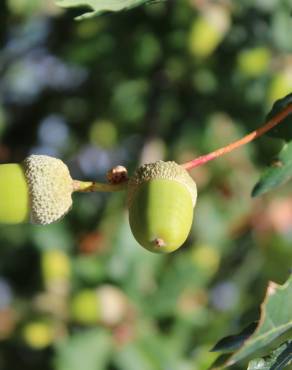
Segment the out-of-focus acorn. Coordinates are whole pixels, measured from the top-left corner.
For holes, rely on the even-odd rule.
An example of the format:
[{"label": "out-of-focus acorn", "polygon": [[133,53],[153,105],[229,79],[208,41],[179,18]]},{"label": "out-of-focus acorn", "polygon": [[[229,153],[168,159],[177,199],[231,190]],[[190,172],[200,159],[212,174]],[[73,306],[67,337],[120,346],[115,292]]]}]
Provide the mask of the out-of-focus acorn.
[{"label": "out-of-focus acorn", "polygon": [[131,310],[130,304],[125,294],[117,287],[106,284],[96,289],[84,289],[76,293],[73,297],[70,305],[71,309],[71,316],[74,321],[84,325],[95,325],[99,323],[110,327],[115,326],[124,320]]},{"label": "out-of-focus acorn", "polygon": [[51,291],[58,292],[62,295],[68,292],[70,286],[71,270],[71,265],[69,256],[63,251],[55,248],[54,249],[43,250],[41,257],[41,268],[43,281],[46,289]]},{"label": "out-of-focus acorn", "polygon": [[128,191],[129,220],[132,232],[138,243],[150,251],[158,253],[169,253],[179,248],[186,240],[191,228],[193,217],[193,209],[196,203],[197,193],[196,184],[185,169],[176,163],[171,161],[167,162],[159,161],[158,162],[142,165],[129,180]]},{"label": "out-of-focus acorn", "polygon": [[204,7],[204,11],[195,18],[191,27],[189,37],[189,49],[192,54],[195,58],[203,59],[211,55],[216,49],[222,41],[230,28],[230,13],[227,7],[217,4],[213,4],[211,1],[209,5]]},{"label": "out-of-focus acorn", "polygon": [[72,203],[73,181],[71,177],[67,166],[59,159],[43,155],[31,155],[19,164],[13,163],[0,165],[0,223],[11,224],[15,224],[29,221],[34,224],[38,224],[47,225],[60,219],[71,209]]},{"label": "out-of-focus acorn", "polygon": [[72,299],[70,305],[70,314],[72,319],[77,322],[84,325],[93,325],[99,322],[100,316],[100,303],[97,296],[95,289],[83,289],[75,294]]},{"label": "out-of-focus acorn", "polygon": [[26,344],[35,349],[40,350],[52,344],[54,340],[54,329],[52,325],[48,322],[38,320],[28,323],[23,327],[22,334],[23,339]]}]

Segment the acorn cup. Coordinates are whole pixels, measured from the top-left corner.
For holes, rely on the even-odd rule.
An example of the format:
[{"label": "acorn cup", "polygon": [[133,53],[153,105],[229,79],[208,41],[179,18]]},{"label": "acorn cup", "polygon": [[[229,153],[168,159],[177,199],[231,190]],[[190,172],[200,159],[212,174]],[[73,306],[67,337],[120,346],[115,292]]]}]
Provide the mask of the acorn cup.
[{"label": "acorn cup", "polygon": [[45,225],[59,220],[69,211],[72,205],[73,181],[66,165],[59,159],[43,155],[31,155],[24,160],[21,164],[4,164],[0,165],[0,223],[5,224],[16,224],[30,221],[31,223]]},{"label": "acorn cup", "polygon": [[197,193],[196,184],[185,169],[181,166],[174,162],[167,162],[159,161],[154,163],[146,164],[137,169],[133,176],[129,179],[128,191],[129,222],[133,234],[138,243],[150,251],[157,253],[169,253],[179,248],[186,240],[191,228],[193,217],[193,209],[196,203]]}]

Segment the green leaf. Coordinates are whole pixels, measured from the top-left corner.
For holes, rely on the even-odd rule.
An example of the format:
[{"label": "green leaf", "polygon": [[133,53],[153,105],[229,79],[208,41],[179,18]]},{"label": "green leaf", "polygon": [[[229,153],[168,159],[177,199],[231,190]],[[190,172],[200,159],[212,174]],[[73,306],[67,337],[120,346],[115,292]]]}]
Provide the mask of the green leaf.
[{"label": "green leaf", "polygon": [[268,287],[265,299],[261,306],[261,314],[258,326],[253,334],[246,340],[241,348],[231,356],[226,365],[231,365],[247,358],[259,351],[264,349],[278,338],[289,331],[292,327],[292,275],[286,283],[281,286],[271,282]]},{"label": "green leaf", "polygon": [[[292,138],[292,116],[291,114],[285,118],[281,123],[271,130],[267,133],[271,136],[283,139],[286,141],[290,141]],[[273,117],[284,109],[290,104],[292,103],[292,93],[291,93],[286,96],[285,97],[278,100],[274,103],[272,108],[270,112],[268,114],[266,118],[268,120],[272,119]]]},{"label": "green leaf", "polygon": [[285,345],[281,346],[282,351],[278,353],[277,354],[276,360],[274,362],[272,368],[271,366],[271,370],[281,370],[284,366],[289,365],[292,363],[292,341],[290,341]]},{"label": "green leaf", "polygon": [[55,365],[54,369],[59,370],[78,370],[82,369],[91,370],[100,370],[107,369],[107,364],[111,354],[112,347],[111,336],[104,330],[96,329],[80,332],[72,336],[57,344],[56,349]]},{"label": "green leaf", "polygon": [[267,370],[269,369],[268,365],[269,366],[263,358],[257,358],[253,360],[252,360],[249,362],[247,370]]},{"label": "green leaf", "polygon": [[292,363],[292,342],[288,341],[275,350],[269,355],[263,358],[258,358],[253,360],[249,362],[248,369],[246,370],[280,370]]},{"label": "green leaf", "polygon": [[249,325],[237,335],[228,336],[220,340],[211,350],[213,352],[232,352],[236,350],[241,347],[241,346],[254,332],[256,328],[257,324],[257,323],[254,322]]},{"label": "green leaf", "polygon": [[209,370],[217,370],[221,369],[225,367],[228,360],[231,356],[230,354],[222,354],[214,361],[208,369]]},{"label": "green leaf", "polygon": [[105,12],[115,12],[130,9],[146,3],[154,0],[55,0],[56,4],[60,6],[65,8],[80,7],[88,7],[91,11],[86,12],[74,19],[78,20],[89,18],[99,15]]},{"label": "green leaf", "polygon": [[[266,351],[269,346],[273,345],[292,329],[292,275],[286,283],[281,286],[274,283],[270,282],[266,292],[266,296],[261,306],[260,318],[258,322],[257,326],[251,335],[247,336],[247,340],[241,340],[241,345],[239,349],[231,355],[220,356],[213,365],[211,369],[220,369],[234,364],[238,362],[252,358],[252,356],[256,356],[259,352]],[[287,363],[289,356],[289,350],[291,353],[290,341],[288,346],[285,347],[286,353],[281,345],[282,350],[274,353],[275,361],[271,362],[271,365],[282,363]],[[267,370],[259,366],[266,366],[266,359],[256,358],[249,366],[249,370],[254,369]],[[215,347],[215,349],[227,352],[230,350],[231,336],[226,342],[226,339],[221,340]],[[249,330],[245,329],[242,333],[247,334]],[[234,336],[236,345],[236,341],[240,336]],[[279,367],[275,367],[273,370],[279,370]],[[252,325],[248,328],[251,332]],[[272,370],[272,367],[267,369]]]},{"label": "green leaf", "polygon": [[274,188],[279,186],[287,182],[292,176],[292,142],[289,143],[284,145],[284,146],[280,152],[278,157],[271,165],[262,175],[258,183],[257,183],[252,191],[252,196],[255,197],[263,194],[269,191]]}]

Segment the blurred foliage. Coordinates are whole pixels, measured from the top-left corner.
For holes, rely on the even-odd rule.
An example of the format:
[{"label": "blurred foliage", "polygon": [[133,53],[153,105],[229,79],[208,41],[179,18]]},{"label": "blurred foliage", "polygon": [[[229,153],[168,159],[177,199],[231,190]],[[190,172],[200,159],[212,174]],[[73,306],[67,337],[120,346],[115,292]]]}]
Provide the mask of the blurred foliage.
[{"label": "blurred foliage", "polygon": [[[139,247],[129,230],[124,194],[83,194],[74,196],[73,210],[59,223],[43,227],[32,225],[0,226],[0,370],[71,370],[83,368],[87,370],[207,370],[219,355],[209,351],[219,339],[233,332],[239,332],[251,322],[258,320],[259,310],[269,279],[281,284],[288,278],[292,259],[292,198],[289,184],[254,200],[249,195],[262,170],[283,147],[283,139],[267,136],[246,147],[193,171],[199,192],[192,231],[184,247],[169,256],[154,255]],[[274,102],[292,91],[291,0],[196,1],[190,0],[159,2],[135,8],[127,12],[105,14],[79,23],[72,20],[82,12],[82,8],[63,11],[51,0],[5,0],[0,3],[0,162],[19,162],[32,152],[57,156],[67,163],[74,178],[104,180],[107,169],[119,164],[128,167],[130,174],[138,164],[159,159],[171,159],[181,163],[226,144],[259,126]],[[248,368],[246,361],[232,366],[234,370]]]}]

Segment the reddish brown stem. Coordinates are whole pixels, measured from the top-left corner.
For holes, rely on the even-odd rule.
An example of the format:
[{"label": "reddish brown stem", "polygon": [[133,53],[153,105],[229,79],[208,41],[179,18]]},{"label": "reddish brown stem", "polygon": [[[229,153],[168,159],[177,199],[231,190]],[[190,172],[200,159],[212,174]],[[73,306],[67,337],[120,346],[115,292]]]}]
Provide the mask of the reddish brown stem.
[{"label": "reddish brown stem", "polygon": [[237,148],[244,145],[261,136],[283,121],[288,115],[292,113],[292,104],[289,104],[281,111],[272,118],[261,127],[253,131],[249,134],[238,140],[231,143],[224,147],[218,149],[212,152],[202,156],[196,158],[181,165],[188,171],[205,163],[221,156],[232,151]]}]

